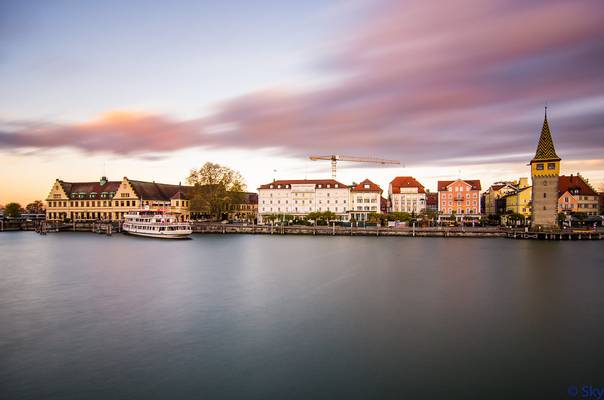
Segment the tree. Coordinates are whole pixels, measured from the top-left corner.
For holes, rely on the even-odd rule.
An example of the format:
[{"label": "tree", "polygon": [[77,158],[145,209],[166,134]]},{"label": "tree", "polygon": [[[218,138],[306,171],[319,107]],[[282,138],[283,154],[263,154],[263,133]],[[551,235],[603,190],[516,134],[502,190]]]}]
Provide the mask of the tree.
[{"label": "tree", "polygon": [[5,207],[5,216],[12,218],[15,218],[21,215],[22,209],[21,205],[19,203],[11,202],[12,203],[8,203]]},{"label": "tree", "polygon": [[240,173],[230,168],[216,163],[207,162],[197,170],[191,170],[186,182],[193,186],[190,208],[192,212],[207,214],[212,218],[217,219],[221,219],[224,213],[227,213],[232,204],[237,204],[243,201],[243,192],[246,188],[244,180]]},{"label": "tree", "polygon": [[40,200],[36,200],[33,202],[28,204],[25,208],[28,213],[37,214],[41,214],[45,212],[45,208],[43,202]]}]

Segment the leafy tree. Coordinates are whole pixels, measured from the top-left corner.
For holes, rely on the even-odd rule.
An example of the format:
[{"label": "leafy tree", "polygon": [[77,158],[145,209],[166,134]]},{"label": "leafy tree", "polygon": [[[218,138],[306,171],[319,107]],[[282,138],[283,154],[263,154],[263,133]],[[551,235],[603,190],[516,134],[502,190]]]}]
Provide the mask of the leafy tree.
[{"label": "leafy tree", "polygon": [[191,199],[190,208],[192,212],[202,213],[206,214],[215,219],[220,219],[230,208],[232,204],[237,204],[243,201],[243,192],[246,187],[244,180],[240,173],[230,168],[216,163],[207,162],[197,170],[191,170],[187,181],[193,188]]},{"label": "leafy tree", "polygon": [[336,220],[337,218],[336,214],[330,211],[326,211],[324,212],[312,212],[308,214],[307,213],[306,219],[309,220],[314,220],[317,224],[318,225],[326,225],[328,222]]},{"label": "leafy tree", "polygon": [[39,214],[44,213],[45,211],[44,203],[40,200],[36,200],[33,202],[28,204],[25,208],[28,213]]},{"label": "leafy tree", "polygon": [[22,208],[20,204],[19,203],[11,202],[12,203],[8,203],[5,207],[5,216],[9,217],[14,218],[18,217],[21,213],[22,212]]}]

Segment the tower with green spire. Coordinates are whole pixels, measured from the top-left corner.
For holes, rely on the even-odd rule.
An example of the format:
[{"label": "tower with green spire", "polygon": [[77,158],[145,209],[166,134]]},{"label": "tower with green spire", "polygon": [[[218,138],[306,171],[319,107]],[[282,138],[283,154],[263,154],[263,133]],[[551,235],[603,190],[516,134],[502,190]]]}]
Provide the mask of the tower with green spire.
[{"label": "tower with green spire", "polygon": [[558,190],[558,179],[560,172],[560,165],[561,159],[556,153],[547,118],[547,107],[546,107],[544,121],[535,155],[530,163],[531,167],[532,185],[532,220],[531,225],[533,229],[554,229],[558,227],[557,222]]}]

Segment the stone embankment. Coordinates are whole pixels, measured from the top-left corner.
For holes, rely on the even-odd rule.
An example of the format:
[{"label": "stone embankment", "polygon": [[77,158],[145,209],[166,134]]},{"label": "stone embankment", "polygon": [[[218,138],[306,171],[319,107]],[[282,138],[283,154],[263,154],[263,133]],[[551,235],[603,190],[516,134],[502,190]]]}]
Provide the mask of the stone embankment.
[{"label": "stone embankment", "polygon": [[[437,237],[500,238],[553,240],[604,240],[604,232],[602,228],[595,230],[591,229],[542,232],[530,232],[520,229],[513,229],[502,227],[434,227],[424,228],[402,227],[355,227],[321,226],[303,226],[299,225],[287,226],[205,223],[193,222],[192,226],[193,232],[199,234],[249,234],[272,235],[356,236],[395,237]],[[104,222],[50,223],[39,221],[8,222],[4,221],[0,226],[0,231],[16,231],[23,230],[34,231],[41,234],[70,231],[75,232],[90,232],[108,235],[121,232],[121,222]]]}]

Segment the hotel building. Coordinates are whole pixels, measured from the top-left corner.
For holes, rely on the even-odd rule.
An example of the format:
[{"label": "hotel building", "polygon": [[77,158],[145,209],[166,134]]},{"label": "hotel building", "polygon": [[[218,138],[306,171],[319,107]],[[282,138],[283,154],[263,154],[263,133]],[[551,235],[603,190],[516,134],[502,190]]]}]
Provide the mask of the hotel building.
[{"label": "hotel building", "polygon": [[480,180],[466,180],[458,179],[454,181],[438,181],[438,199],[439,221],[441,217],[448,218],[455,216],[455,220],[462,219],[473,219],[480,218],[480,193],[481,187]]},{"label": "hotel building", "polygon": [[350,202],[350,187],[332,179],[318,180],[276,180],[270,183],[258,187],[258,222],[262,223],[265,216],[273,214],[280,215],[289,214],[301,218],[312,212],[322,212],[329,211],[335,213],[339,220],[347,220]]},{"label": "hotel building", "polygon": [[350,202],[351,206],[349,210],[350,215],[350,219],[354,219],[358,221],[366,221],[369,213],[381,213],[381,195],[383,191],[378,185],[368,179],[366,179],[357,185],[351,187],[350,192]]},{"label": "hotel building", "polygon": [[424,186],[412,177],[406,176],[394,178],[389,185],[389,195],[391,206],[391,211],[394,212],[420,213],[426,209],[426,194]]}]

